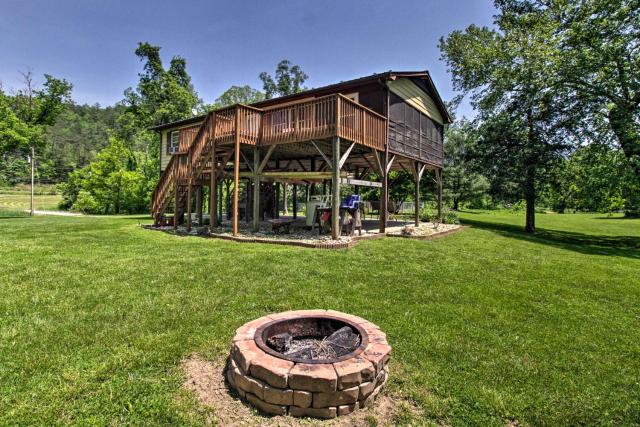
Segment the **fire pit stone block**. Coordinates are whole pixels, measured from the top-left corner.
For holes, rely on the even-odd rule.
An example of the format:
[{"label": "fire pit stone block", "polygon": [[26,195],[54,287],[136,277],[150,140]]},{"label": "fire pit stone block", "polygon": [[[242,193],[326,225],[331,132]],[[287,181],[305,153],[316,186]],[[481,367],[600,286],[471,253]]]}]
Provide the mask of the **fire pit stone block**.
[{"label": "fire pit stone block", "polygon": [[356,403],[345,405],[338,406],[337,411],[337,415],[340,416],[347,415],[353,412],[359,408],[359,404],[357,401]]},{"label": "fire pit stone block", "polygon": [[310,364],[298,363],[293,367],[289,373],[289,386],[294,389],[315,392],[331,392],[337,390],[337,375],[334,368],[331,364]]},{"label": "fire pit stone block", "polygon": [[264,401],[272,404],[289,406],[293,404],[293,389],[283,389],[271,387],[269,385],[265,385],[264,390]]},{"label": "fire pit stone block", "polygon": [[313,393],[313,408],[322,408],[355,403],[357,401],[359,393],[359,387],[357,386],[347,389],[333,392]]},{"label": "fire pit stone block", "polygon": [[296,417],[308,417],[328,419],[335,418],[337,415],[337,407],[321,408],[300,408],[295,406],[289,407],[289,415]]},{"label": "fire pit stone block", "polygon": [[293,395],[293,405],[303,408],[311,407],[312,403],[312,399],[313,395],[311,392],[298,390],[294,390]]},{"label": "fire pit stone block", "polygon": [[370,343],[362,354],[367,359],[372,362],[376,369],[376,372],[379,373],[386,365],[390,359],[391,347],[387,345],[383,344],[375,343]]},{"label": "fire pit stone block", "polygon": [[375,376],[376,371],[371,361],[359,356],[340,362],[333,363],[333,365],[338,377],[338,389],[341,390],[359,385],[364,382],[372,380]]},{"label": "fire pit stone block", "polygon": [[264,353],[259,349],[254,341],[244,340],[246,341],[235,341],[233,347],[232,352],[233,358],[240,369],[244,372],[249,372],[251,361]]},{"label": "fire pit stone block", "polygon": [[285,415],[287,412],[287,406],[276,405],[265,402],[258,397],[252,394],[248,393],[246,395],[246,400],[261,411],[268,414],[275,415]]},{"label": "fire pit stone block", "polygon": [[251,360],[250,373],[251,375],[264,381],[274,387],[283,388],[287,387],[287,380],[289,372],[294,365],[294,363],[289,361],[277,358],[264,353],[262,353]]}]

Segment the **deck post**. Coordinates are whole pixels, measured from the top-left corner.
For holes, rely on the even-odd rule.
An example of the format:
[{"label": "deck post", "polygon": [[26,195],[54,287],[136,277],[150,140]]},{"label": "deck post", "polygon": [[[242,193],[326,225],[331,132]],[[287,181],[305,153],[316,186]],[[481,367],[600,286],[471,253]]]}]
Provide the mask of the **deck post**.
[{"label": "deck post", "polygon": [[415,184],[414,203],[415,226],[418,227],[420,224],[420,182],[421,178],[420,169],[420,163],[415,161],[414,168],[415,168],[414,175]]},{"label": "deck post", "polygon": [[297,184],[293,184],[292,189],[292,193],[293,213],[293,218],[296,219],[297,219]]},{"label": "deck post", "polygon": [[438,169],[436,170],[437,182],[437,209],[438,219],[441,223],[443,218],[442,211],[443,211],[442,206],[442,196],[443,184],[442,169]]},{"label": "deck post", "polygon": [[259,231],[260,221],[260,177],[259,173],[260,157],[260,152],[258,147],[254,145],[253,160],[253,167],[254,171],[253,184],[253,224],[252,229],[255,233]]},{"label": "deck post", "polygon": [[234,164],[234,185],[233,208],[233,236],[237,238],[238,232],[238,208],[239,186],[239,177],[240,155],[240,112],[239,106],[236,106],[235,113],[235,141]]},{"label": "deck post", "polygon": [[203,199],[204,187],[201,185],[197,187],[196,194],[196,212],[199,226],[202,226],[203,218]]},{"label": "deck post", "polygon": [[217,216],[217,201],[218,197],[217,178],[217,171],[215,159],[215,152],[214,152],[211,171],[210,180],[210,200],[209,204],[210,216],[210,230],[213,231],[213,228],[218,225]]},{"label": "deck post", "polygon": [[244,179],[245,185],[245,219],[247,224],[251,224],[250,215],[251,198],[252,194],[251,187],[252,180],[250,179],[246,179],[245,181]]},{"label": "deck post", "polygon": [[178,222],[178,182],[177,177],[174,181],[174,207],[173,228],[175,232],[177,230]]},{"label": "deck post", "polygon": [[[308,185],[308,189],[307,194],[308,192],[307,198],[307,202],[309,198],[309,196],[315,195],[315,185],[316,184],[312,183]],[[315,172],[316,167],[315,158],[316,157],[312,157],[310,161],[310,166],[311,172]]]},{"label": "deck post", "polygon": [[[220,178],[220,183],[219,181],[220,186],[216,181],[216,184],[218,188],[218,217],[221,223],[222,222],[223,216],[223,214],[224,194],[223,183],[223,178]],[[221,169],[222,171],[222,167],[221,165]]]},{"label": "deck post", "polygon": [[339,232],[340,220],[339,216],[340,196],[340,137],[333,137],[332,146],[332,213],[331,220],[332,224],[331,231],[333,240],[337,240],[339,237]]},{"label": "deck post", "polygon": [[187,202],[187,232],[190,232],[192,227],[192,218],[191,220],[192,212],[192,207],[193,203],[192,196],[192,180],[190,177],[188,180]]},{"label": "deck post", "polygon": [[380,206],[380,222],[379,233],[386,233],[386,228],[388,213],[388,149],[384,149],[386,150],[382,156],[384,160],[380,162],[382,165],[382,184]]},{"label": "deck post", "polygon": [[279,218],[279,214],[280,208],[279,210],[280,196],[280,183],[276,181],[275,186],[275,207],[274,218]]}]

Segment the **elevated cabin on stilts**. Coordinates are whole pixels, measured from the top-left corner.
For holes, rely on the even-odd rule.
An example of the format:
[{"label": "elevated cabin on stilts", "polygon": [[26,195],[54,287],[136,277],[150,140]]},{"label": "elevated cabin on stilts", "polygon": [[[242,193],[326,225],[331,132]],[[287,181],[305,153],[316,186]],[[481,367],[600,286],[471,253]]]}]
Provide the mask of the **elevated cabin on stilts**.
[{"label": "elevated cabin on stilts", "polygon": [[[441,214],[442,194],[443,139],[444,125],[451,123],[451,119],[427,71],[411,72],[390,71],[248,105],[236,105],[209,112],[205,115],[154,127],[161,135],[160,179],[152,198],[152,212],[156,225],[160,224],[166,213],[173,213],[172,222],[175,228],[183,217],[188,230],[192,228],[193,208],[201,225],[206,191],[211,228],[216,227],[221,219],[224,204],[233,221],[233,233],[237,236],[240,217],[251,221],[253,229],[257,231],[264,216],[278,217],[281,185],[305,186],[311,194],[330,182],[332,214],[332,238],[337,239],[341,185],[377,187],[381,189],[379,230],[384,233],[388,218],[389,171],[403,170],[411,173],[416,183],[415,222],[419,223],[419,185],[425,171],[432,171],[436,182],[438,210]],[[298,191],[293,191],[295,215]]]}]

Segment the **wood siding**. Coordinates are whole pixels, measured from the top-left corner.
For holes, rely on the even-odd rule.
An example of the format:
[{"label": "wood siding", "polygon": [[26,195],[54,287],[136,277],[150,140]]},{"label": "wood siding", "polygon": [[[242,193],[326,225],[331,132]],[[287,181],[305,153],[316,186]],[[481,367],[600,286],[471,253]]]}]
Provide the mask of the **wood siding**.
[{"label": "wood siding", "polygon": [[442,115],[432,97],[408,78],[398,78],[397,80],[389,81],[388,86],[391,92],[405,100],[410,105],[422,113],[440,124],[444,123]]},{"label": "wood siding", "polygon": [[160,164],[160,169],[162,173],[165,170],[170,160],[173,155],[168,152],[170,133],[177,130],[180,131],[178,152],[185,152],[191,144],[201,124],[200,122],[195,124],[184,125],[181,127],[172,128],[162,131],[161,136]]}]

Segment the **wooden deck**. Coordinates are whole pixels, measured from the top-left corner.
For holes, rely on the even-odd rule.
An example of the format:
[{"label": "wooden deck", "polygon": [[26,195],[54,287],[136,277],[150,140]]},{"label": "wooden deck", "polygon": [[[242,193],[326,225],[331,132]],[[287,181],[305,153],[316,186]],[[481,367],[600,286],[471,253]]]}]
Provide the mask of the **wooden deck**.
[{"label": "wooden deck", "polygon": [[[282,144],[291,144],[338,137],[377,151],[384,151],[387,138],[387,118],[363,106],[340,94],[335,94],[306,101],[301,101],[275,108],[260,109],[240,104],[209,112],[197,131],[188,130],[181,139],[180,151],[173,155],[160,179],[152,198],[152,211],[155,216],[164,209],[171,197],[178,199],[191,196],[187,194],[180,194],[175,183],[182,183],[191,177],[199,177],[204,170],[212,170],[213,159],[218,164],[223,164],[230,159],[226,155],[231,152],[236,145],[251,146],[268,146]],[[240,151],[235,149],[235,156],[241,156]],[[235,163],[239,163],[240,159],[236,158]]]}]

